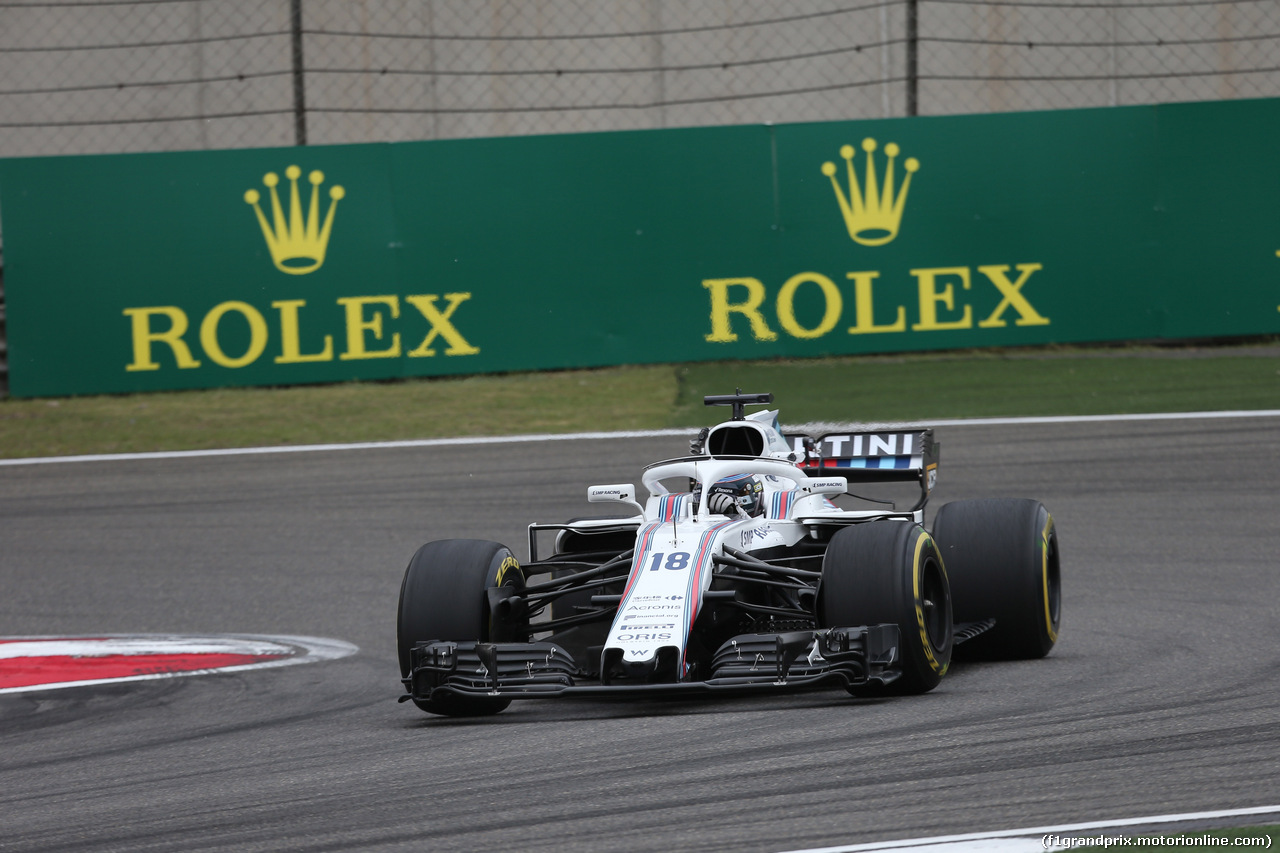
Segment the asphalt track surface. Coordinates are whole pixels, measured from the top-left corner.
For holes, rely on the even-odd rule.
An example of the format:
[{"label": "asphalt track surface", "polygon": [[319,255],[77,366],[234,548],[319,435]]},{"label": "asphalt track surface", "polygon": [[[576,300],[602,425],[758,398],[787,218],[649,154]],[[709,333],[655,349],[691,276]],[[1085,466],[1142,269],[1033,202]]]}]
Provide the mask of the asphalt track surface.
[{"label": "asphalt track surface", "polygon": [[0,695],[0,851],[96,850],[768,851],[1265,805],[1280,802],[1280,418],[945,427],[940,480],[932,506],[964,497],[1029,496],[1043,500],[1056,517],[1064,555],[1065,627],[1058,647],[1045,661],[957,666],[937,691],[914,699],[854,700],[840,692],[660,703],[524,702],[481,722],[434,718],[398,702],[394,610],[408,556],[425,540],[457,536],[499,539],[525,554],[525,524],[598,512],[584,500],[587,483],[635,482],[642,464],[686,451],[678,437],[0,467],[0,635],[164,632],[309,635],[355,642],[361,653],[342,660],[273,670]]}]

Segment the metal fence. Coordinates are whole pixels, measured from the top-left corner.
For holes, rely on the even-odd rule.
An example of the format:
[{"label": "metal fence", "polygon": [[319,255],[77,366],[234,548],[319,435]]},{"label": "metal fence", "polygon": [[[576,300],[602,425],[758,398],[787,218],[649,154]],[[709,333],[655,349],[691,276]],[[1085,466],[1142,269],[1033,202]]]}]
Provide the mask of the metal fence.
[{"label": "metal fence", "polygon": [[0,156],[11,156],[319,144],[1083,107],[1280,95],[1280,3],[1272,0],[634,0],[3,0],[0,4]]},{"label": "metal fence", "polygon": [[[1111,106],[1280,95],[1280,2],[1273,0],[474,0],[0,0],[0,157],[348,143]],[[3,369],[3,328],[0,324],[0,382]]]}]

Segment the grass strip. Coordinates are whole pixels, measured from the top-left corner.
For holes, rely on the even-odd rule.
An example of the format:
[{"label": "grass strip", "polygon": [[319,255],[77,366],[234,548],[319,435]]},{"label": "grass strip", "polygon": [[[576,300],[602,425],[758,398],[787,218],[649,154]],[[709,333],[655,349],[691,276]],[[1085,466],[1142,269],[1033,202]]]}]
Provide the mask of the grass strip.
[{"label": "grass strip", "polygon": [[1271,355],[1230,355],[1230,349],[1219,352],[1145,350],[1141,351],[997,354],[983,352],[962,355],[831,359],[816,362],[720,363],[689,365],[679,369],[681,388],[670,421],[673,425],[716,423],[724,411],[708,411],[702,404],[702,395],[730,393],[739,386],[746,392],[773,391],[776,405],[788,422],[833,421],[887,421],[977,417],[1116,414],[1280,408],[1280,348]]},{"label": "grass strip", "polygon": [[[1205,853],[1210,850],[1219,853],[1229,850],[1269,850],[1280,835],[1280,824],[1266,826],[1204,830],[1189,830],[1185,832],[1135,836],[1135,844],[1125,846],[1132,847],[1178,850],[1187,853]],[[1195,843],[1195,839],[1205,839],[1204,843]],[[1270,838],[1272,843],[1266,843],[1265,838]],[[1094,848],[1076,847],[1077,850]]]},{"label": "grass strip", "polygon": [[1280,344],[1246,348],[1156,348],[1032,350],[653,366],[387,382],[0,401],[0,458],[331,443],[447,437],[701,426],[722,420],[727,410],[704,407],[703,395],[771,391],[786,423],[915,420],[974,417],[1280,409]]},{"label": "grass strip", "polygon": [[198,391],[0,401],[0,458],[334,443],[449,437],[657,428],[665,426],[676,384],[670,367],[642,367],[396,382]]}]

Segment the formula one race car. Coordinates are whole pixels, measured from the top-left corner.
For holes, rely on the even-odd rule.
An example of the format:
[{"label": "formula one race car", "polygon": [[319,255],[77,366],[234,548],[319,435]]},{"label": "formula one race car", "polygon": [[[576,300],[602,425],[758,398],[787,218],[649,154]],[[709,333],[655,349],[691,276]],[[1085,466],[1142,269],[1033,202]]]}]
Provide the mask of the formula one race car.
[{"label": "formula one race car", "polygon": [[[697,434],[689,456],[649,465],[641,475],[648,499],[641,505],[632,484],[590,485],[586,499],[629,510],[624,514],[529,526],[529,561],[522,565],[507,547],[491,541],[456,539],[431,542],[419,548],[406,569],[399,601],[398,650],[405,700],[430,713],[461,716],[497,713],[516,699],[563,696],[680,695],[705,691],[768,691],[832,686],[857,696],[922,693],[934,688],[948,670],[956,644],[987,658],[1040,658],[1056,643],[1060,619],[1059,548],[1052,517],[1038,500],[961,500],[940,507],[931,533],[923,527],[924,507],[936,480],[939,448],[930,429],[803,435],[783,434],[772,410],[745,415],[745,406],[772,403],[772,394],[739,394],[704,398],[708,405],[732,406],[732,419]],[[905,510],[849,492],[892,482],[919,486],[914,506]],[[844,508],[834,500],[876,503],[875,508]]]}]

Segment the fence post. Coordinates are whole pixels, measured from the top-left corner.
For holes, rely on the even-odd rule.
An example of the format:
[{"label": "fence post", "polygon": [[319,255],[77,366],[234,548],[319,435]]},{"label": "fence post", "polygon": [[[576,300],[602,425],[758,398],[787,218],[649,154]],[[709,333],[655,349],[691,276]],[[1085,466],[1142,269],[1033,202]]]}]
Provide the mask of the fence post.
[{"label": "fence post", "polygon": [[918,112],[918,0],[906,0],[906,112],[908,116],[916,116]]},{"label": "fence post", "polygon": [[306,109],[304,75],[302,12],[302,0],[291,0],[292,70],[293,83],[295,144],[299,146],[307,146]]}]

